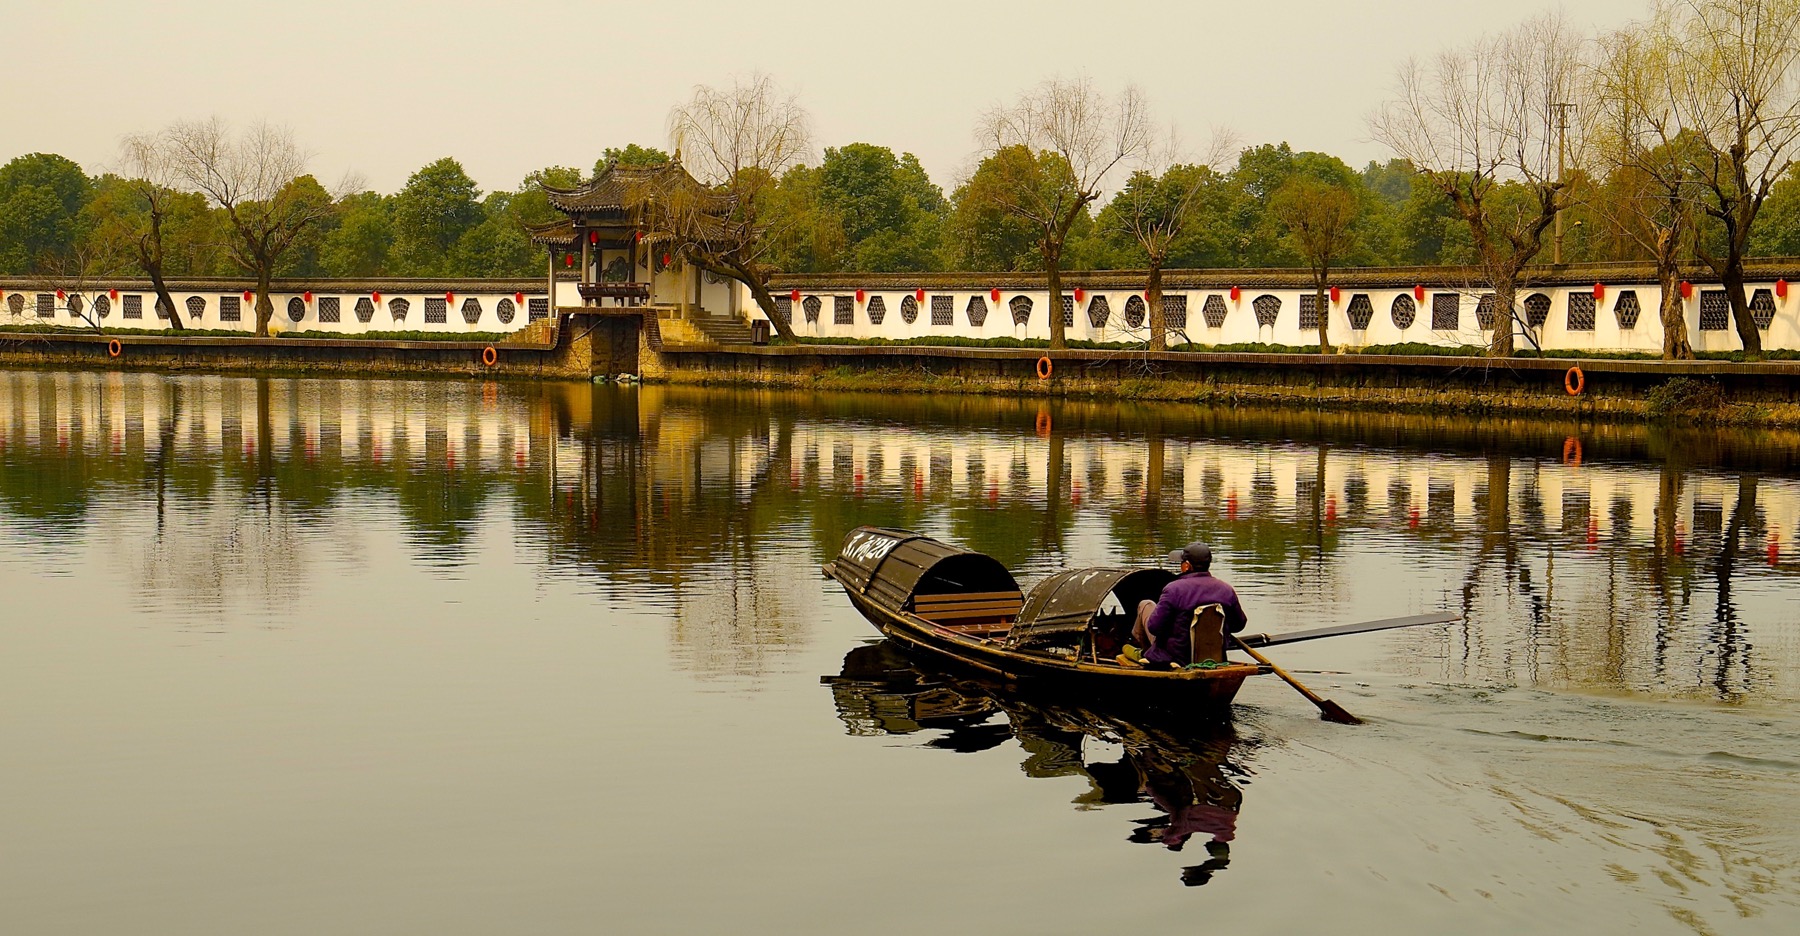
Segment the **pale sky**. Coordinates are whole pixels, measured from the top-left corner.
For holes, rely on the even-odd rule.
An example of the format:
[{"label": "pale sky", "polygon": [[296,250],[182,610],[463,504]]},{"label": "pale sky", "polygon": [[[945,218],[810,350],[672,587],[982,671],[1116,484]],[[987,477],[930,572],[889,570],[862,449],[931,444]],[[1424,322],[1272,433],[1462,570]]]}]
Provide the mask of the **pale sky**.
[{"label": "pale sky", "polygon": [[185,119],[218,116],[239,125],[261,119],[288,124],[313,156],[312,169],[327,185],[352,170],[372,188],[392,193],[419,167],[441,156],[456,156],[484,190],[515,187],[527,172],[553,163],[589,168],[604,147],[634,142],[665,147],[667,111],[699,84],[727,84],[735,74],[764,70],[797,94],[812,116],[817,149],[862,141],[914,152],[946,192],[969,166],[978,114],[1049,76],[1085,74],[1107,91],[1138,83],[1161,119],[1196,146],[1221,124],[1246,144],[1281,141],[1337,154],[1356,166],[1389,154],[1368,139],[1365,116],[1392,93],[1396,68],[1409,55],[1427,56],[1561,5],[1578,27],[1614,28],[1647,13],[1648,0],[1469,2],[1458,0],[1246,0],[1239,2],[912,0],[880,5],[814,0],[608,3],[554,0],[503,3],[401,0],[162,0],[0,0],[0,162],[33,151],[61,153],[95,174],[116,162],[119,137]]}]

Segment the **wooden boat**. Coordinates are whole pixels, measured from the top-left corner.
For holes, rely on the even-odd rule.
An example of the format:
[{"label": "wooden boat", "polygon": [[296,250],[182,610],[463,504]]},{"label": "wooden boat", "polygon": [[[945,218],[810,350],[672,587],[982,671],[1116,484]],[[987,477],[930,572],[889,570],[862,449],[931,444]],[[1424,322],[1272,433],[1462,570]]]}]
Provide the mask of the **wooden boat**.
[{"label": "wooden boat", "polygon": [[1025,596],[1009,571],[994,558],[903,530],[861,526],[848,535],[838,557],[822,567],[825,574],[842,584],[855,607],[883,633],[902,646],[935,654],[1009,685],[1107,705],[1146,706],[1196,716],[1225,717],[1244,679],[1268,671],[1257,665],[1237,663],[1158,670],[1121,665],[1099,651],[1097,637],[1117,627],[1141,599],[1154,599],[1173,575],[1157,569],[1080,569],[1052,575]]}]

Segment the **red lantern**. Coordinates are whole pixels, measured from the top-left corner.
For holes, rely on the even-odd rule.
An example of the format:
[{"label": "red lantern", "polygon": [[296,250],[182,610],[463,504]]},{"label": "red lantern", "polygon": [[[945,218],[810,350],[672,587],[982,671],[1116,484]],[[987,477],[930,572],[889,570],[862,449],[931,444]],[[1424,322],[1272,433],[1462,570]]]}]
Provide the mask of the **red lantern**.
[{"label": "red lantern", "polygon": [[1788,282],[1784,279],[1778,279],[1775,285],[1775,291],[1778,298],[1785,299],[1788,293]]},{"label": "red lantern", "polygon": [[925,300],[926,294],[924,289],[920,288],[915,290],[915,301],[922,302]]},{"label": "red lantern", "polygon": [[303,301],[307,304],[311,304],[313,301],[313,294],[309,291],[303,292]]},{"label": "red lantern", "polygon": [[1232,286],[1229,291],[1230,300],[1235,303],[1241,299],[1241,289],[1237,286]]},{"label": "red lantern", "polygon": [[589,231],[589,241],[590,245],[597,245],[599,238],[597,231]]},{"label": "red lantern", "polygon": [[572,254],[566,254],[564,259],[566,268],[571,268],[574,264],[574,258]]},{"label": "red lantern", "polygon": [[1692,283],[1684,280],[1680,283],[1679,290],[1683,299],[1692,299],[1694,288]]},{"label": "red lantern", "polygon": [[797,289],[793,289],[790,294],[790,300],[794,302],[799,302],[801,299],[801,291]]},{"label": "red lantern", "polygon": [[672,259],[670,254],[666,252],[662,255],[662,265],[666,267],[670,265]]},{"label": "red lantern", "polygon": [[997,303],[1000,301],[1001,291],[999,288],[994,288],[990,290],[990,295],[993,302]]},{"label": "red lantern", "polygon": [[451,303],[454,301],[453,292],[446,292],[444,297],[446,303]]},{"label": "red lantern", "polygon": [[515,292],[514,299],[516,304],[524,304],[524,297],[522,292]]},{"label": "red lantern", "polygon": [[1593,296],[1596,302],[1604,300],[1605,294],[1605,286],[1601,283],[1596,283],[1593,288]]},{"label": "red lantern", "polygon": [[1339,303],[1341,294],[1340,288],[1336,286],[1331,286],[1329,292],[1330,303],[1335,305]]},{"label": "red lantern", "polygon": [[119,292],[116,288],[109,291],[109,297],[113,300],[117,300],[119,297]]},{"label": "red lantern", "polygon": [[1425,297],[1425,287],[1416,284],[1413,290],[1413,295],[1416,301],[1422,302]]},{"label": "red lantern", "polygon": [[381,300],[381,295],[377,290],[376,292],[372,292],[371,296],[373,303],[379,304]]},{"label": "red lantern", "polygon": [[65,293],[62,289],[58,289],[55,294],[58,300],[63,300],[65,297]]},{"label": "red lantern", "polygon": [[248,303],[252,301],[253,295],[251,291],[247,290],[243,293],[243,302]]},{"label": "red lantern", "polygon": [[1074,297],[1074,301],[1078,304],[1084,302],[1085,293],[1083,289],[1079,287],[1075,288],[1073,293]]},{"label": "red lantern", "polygon": [[863,303],[866,298],[866,294],[864,290],[858,289],[855,294],[855,298],[858,303]]}]

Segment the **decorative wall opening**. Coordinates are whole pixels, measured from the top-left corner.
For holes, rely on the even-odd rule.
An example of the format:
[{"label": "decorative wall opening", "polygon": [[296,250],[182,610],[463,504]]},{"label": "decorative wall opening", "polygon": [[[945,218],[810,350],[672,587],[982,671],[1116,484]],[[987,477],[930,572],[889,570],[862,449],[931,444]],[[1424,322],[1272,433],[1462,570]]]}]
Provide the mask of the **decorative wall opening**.
[{"label": "decorative wall opening", "polygon": [[1264,294],[1253,300],[1252,305],[1259,326],[1272,326],[1276,323],[1282,303],[1278,297],[1268,294]]},{"label": "decorative wall opening", "polygon": [[396,298],[388,301],[388,308],[393,321],[405,321],[410,310],[410,305],[409,301],[403,298]]},{"label": "decorative wall opening", "polygon": [[983,326],[988,313],[988,306],[984,297],[978,295],[971,297],[965,308],[965,316],[968,323],[971,327],[979,328]]},{"label": "decorative wall opening", "polygon": [[931,296],[931,325],[936,326],[952,326],[954,322],[954,309],[953,296]]},{"label": "decorative wall opening", "polygon": [[527,300],[527,321],[532,322],[549,318],[549,305],[550,301],[548,297],[532,298]]},{"label": "decorative wall opening", "polygon": [[1024,296],[1017,296],[1009,301],[1009,308],[1014,326],[1022,326],[1028,324],[1033,306],[1032,300]]},{"label": "decorative wall opening", "polygon": [[129,294],[122,297],[122,318],[129,319],[143,319],[143,296],[135,294]]},{"label": "decorative wall opening", "polygon": [[80,317],[84,309],[84,305],[83,298],[78,294],[69,294],[66,301],[65,307],[72,317]]},{"label": "decorative wall opening", "polygon": [[774,300],[773,320],[787,323],[791,323],[793,301],[790,295],[773,296]]},{"label": "decorative wall opening", "polygon": [[55,314],[55,298],[53,294],[47,293],[36,294],[36,313],[38,318],[53,318]]},{"label": "decorative wall opening", "polygon": [[1620,329],[1627,330],[1634,329],[1640,315],[1640,307],[1638,298],[1635,290],[1621,290],[1615,302],[1614,311],[1616,320]]},{"label": "decorative wall opening", "polygon": [[1478,299],[1475,313],[1478,328],[1482,330],[1492,330],[1494,326],[1494,310],[1496,299],[1495,295],[1491,293],[1481,294]]},{"label": "decorative wall opening", "polygon": [[163,320],[168,320],[173,312],[172,300],[166,301],[158,296],[154,307],[157,318]]},{"label": "decorative wall opening", "polygon": [[1724,290],[1705,290],[1701,292],[1699,325],[1700,331],[1723,331],[1728,328],[1730,316],[1729,298]]},{"label": "decorative wall opening", "polygon": [[1347,315],[1352,329],[1360,331],[1368,328],[1372,320],[1373,314],[1372,302],[1367,294],[1358,293],[1352,296],[1347,308]]},{"label": "decorative wall opening", "polygon": [[1214,294],[1208,296],[1204,302],[1202,312],[1206,327],[1215,329],[1223,327],[1228,312],[1228,308],[1222,296]]},{"label": "decorative wall opening", "polygon": [[1460,316],[1461,294],[1452,292],[1450,293],[1434,293],[1432,299],[1432,330],[1456,331],[1460,329]]},{"label": "decorative wall opening", "polygon": [[102,319],[109,317],[111,310],[111,302],[109,297],[105,295],[100,295],[95,298],[93,305],[93,309],[96,317]]},{"label": "decorative wall opening", "polygon": [[624,282],[630,279],[632,270],[629,262],[625,256],[618,256],[605,266],[602,276],[606,282]]},{"label": "decorative wall opening", "polygon": [[24,295],[16,292],[7,296],[7,301],[8,307],[12,315],[17,316],[22,315],[25,307],[25,301]]},{"label": "decorative wall opening", "polygon": [[1106,297],[1102,295],[1096,295],[1089,302],[1087,310],[1087,317],[1093,329],[1100,329],[1105,327],[1110,319],[1110,306]]},{"label": "decorative wall opening", "polygon": [[1072,296],[1066,294],[1061,297],[1061,309],[1064,329],[1074,327],[1074,315],[1075,311],[1074,300]]},{"label": "decorative wall opening", "polygon": [[1142,327],[1145,323],[1147,306],[1141,296],[1134,294],[1128,298],[1123,311],[1123,321],[1127,328],[1136,329]]},{"label": "decorative wall opening", "polygon": [[509,298],[501,298],[496,305],[496,317],[501,324],[511,324],[516,314],[516,306],[513,300]]},{"label": "decorative wall opening", "polygon": [[1596,301],[1591,292],[1570,292],[1567,297],[1567,331],[1594,331],[1596,322]]},{"label": "decorative wall opening", "polygon": [[1169,295],[1165,294],[1162,298],[1162,305],[1166,329],[1186,331],[1187,323],[1187,295]]},{"label": "decorative wall opening", "polygon": [[480,321],[483,311],[480,301],[473,297],[466,297],[462,304],[460,311],[465,324],[472,325],[476,324]]},{"label": "decorative wall opening", "polygon": [[866,314],[871,325],[882,325],[885,318],[885,299],[881,296],[871,296],[868,301],[866,308]]},{"label": "decorative wall opening", "polygon": [[423,320],[425,324],[447,324],[449,302],[441,297],[424,298],[424,309]]},{"label": "decorative wall opening", "polygon": [[834,325],[854,325],[854,298],[850,296],[834,296]]},{"label": "decorative wall opening", "polygon": [[1299,296],[1298,327],[1303,331],[1316,331],[1319,326],[1319,312],[1316,293],[1304,293]]},{"label": "decorative wall opening", "polygon": [[1416,318],[1416,303],[1410,294],[1401,294],[1395,298],[1391,306],[1390,313],[1392,323],[1398,328],[1404,330],[1410,328]]},{"label": "decorative wall opening", "polygon": [[1535,293],[1525,299],[1523,304],[1526,312],[1526,323],[1533,328],[1540,328],[1546,323],[1551,301],[1547,295],[1540,293]]},{"label": "decorative wall opening", "polygon": [[300,297],[292,297],[287,301],[286,310],[288,316],[291,321],[297,323],[302,321],[305,317],[305,305],[303,301]]},{"label": "decorative wall opening", "polygon": [[1776,311],[1776,305],[1771,289],[1757,289],[1751,299],[1749,305],[1753,320],[1759,330],[1769,330]]},{"label": "decorative wall opening", "polygon": [[917,299],[913,296],[909,295],[902,298],[900,306],[900,313],[904,323],[910,325],[916,322],[919,312]]},{"label": "decorative wall opening", "polygon": [[[238,296],[221,296],[219,321],[241,321],[241,303]],[[206,306],[206,301],[203,297],[191,296],[186,300],[185,304],[189,321],[196,321],[202,319]],[[230,313],[232,317],[227,317],[225,300],[230,300],[234,307]]]},{"label": "decorative wall opening", "polygon": [[810,295],[803,298],[802,305],[804,320],[809,324],[818,322],[823,302],[816,296]]},{"label": "decorative wall opening", "polygon": [[371,321],[375,310],[374,304],[368,296],[358,298],[354,306],[354,314],[357,321],[365,324]]},{"label": "decorative wall opening", "polygon": [[321,297],[317,299],[318,311],[318,319],[320,323],[333,324],[341,322],[341,298],[335,297]]}]

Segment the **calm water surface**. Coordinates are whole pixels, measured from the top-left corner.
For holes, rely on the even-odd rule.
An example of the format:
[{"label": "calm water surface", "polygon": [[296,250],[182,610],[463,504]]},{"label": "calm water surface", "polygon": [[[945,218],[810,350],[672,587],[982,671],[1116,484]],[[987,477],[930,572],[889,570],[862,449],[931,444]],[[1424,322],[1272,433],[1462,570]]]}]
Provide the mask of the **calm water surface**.
[{"label": "calm water surface", "polygon": [[[1113,405],[421,382],[267,380],[108,374],[0,373],[0,930],[8,933],[1091,932],[1230,926],[1234,931],[1791,933],[1800,905],[1800,437]],[[996,554],[1028,582],[1069,565],[1145,562],[1194,537],[1209,539],[1262,631],[1457,608],[1468,624],[1283,647],[1275,657],[1371,724],[1335,727],[1273,679],[1247,685],[1230,729],[1173,731],[1019,699],[914,664],[882,644],[817,567],[863,521],[911,527]]]}]

